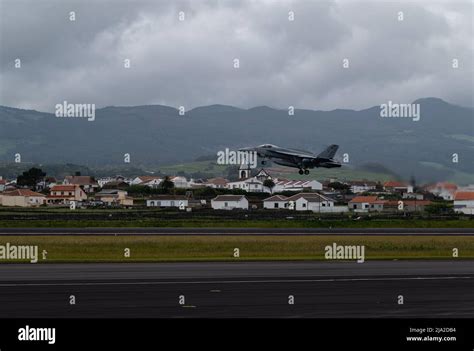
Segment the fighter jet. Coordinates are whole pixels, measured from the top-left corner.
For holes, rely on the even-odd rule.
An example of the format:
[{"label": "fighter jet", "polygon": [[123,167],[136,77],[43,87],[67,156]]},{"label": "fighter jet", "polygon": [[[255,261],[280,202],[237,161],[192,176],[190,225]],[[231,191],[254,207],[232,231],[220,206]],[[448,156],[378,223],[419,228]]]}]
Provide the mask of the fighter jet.
[{"label": "fighter jet", "polygon": [[316,167],[330,168],[341,167],[341,164],[333,159],[339,147],[338,145],[331,145],[318,155],[316,155],[310,152],[301,150],[284,148],[270,144],[265,144],[255,147],[242,148],[238,151],[256,152],[258,156],[262,158],[262,164],[265,164],[265,160],[268,159],[277,164],[289,167],[299,168],[299,174],[309,174],[309,169],[318,168]]}]

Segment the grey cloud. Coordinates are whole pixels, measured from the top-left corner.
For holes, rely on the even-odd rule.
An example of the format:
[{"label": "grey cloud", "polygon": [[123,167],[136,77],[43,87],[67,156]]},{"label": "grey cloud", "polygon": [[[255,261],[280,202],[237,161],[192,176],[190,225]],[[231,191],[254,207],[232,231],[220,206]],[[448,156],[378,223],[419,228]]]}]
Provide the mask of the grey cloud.
[{"label": "grey cloud", "polygon": [[[463,105],[472,106],[473,89],[472,84],[472,5],[468,2],[439,2],[434,5],[428,1],[394,3],[362,2],[269,1],[88,1],[84,2],[66,1],[1,0],[0,104],[9,106],[51,111],[56,103],[63,101],[94,103],[98,106],[157,104],[192,107],[216,103],[247,107],[262,105],[284,108],[290,105],[310,109],[365,108],[388,100],[409,102],[419,97],[434,96]],[[23,68],[13,69],[13,59],[22,58]],[[68,22],[68,11],[76,11],[77,22]],[[454,70],[450,65],[453,58],[460,59],[460,69]],[[342,69],[342,58],[350,59],[350,69]],[[287,18],[289,9],[295,12],[295,22],[289,22]],[[123,69],[124,58],[131,59],[132,68]],[[240,58],[241,68],[232,68],[233,58]],[[397,22],[397,11],[404,11],[405,21]],[[185,22],[178,21],[178,13],[182,9],[186,14]]]}]

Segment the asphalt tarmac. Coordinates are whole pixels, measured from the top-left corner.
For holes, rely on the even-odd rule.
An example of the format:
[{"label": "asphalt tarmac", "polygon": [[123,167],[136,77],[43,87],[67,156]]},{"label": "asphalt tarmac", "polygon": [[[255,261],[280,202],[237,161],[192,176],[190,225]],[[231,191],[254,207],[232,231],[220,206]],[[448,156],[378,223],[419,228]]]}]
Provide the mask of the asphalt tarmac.
[{"label": "asphalt tarmac", "polygon": [[138,318],[203,318],[276,317],[299,318],[370,318],[378,317],[391,318],[474,318],[474,261],[464,260],[413,261],[368,261],[364,263],[342,262],[277,262],[179,263],[71,264],[0,264],[0,315],[4,318]]}]

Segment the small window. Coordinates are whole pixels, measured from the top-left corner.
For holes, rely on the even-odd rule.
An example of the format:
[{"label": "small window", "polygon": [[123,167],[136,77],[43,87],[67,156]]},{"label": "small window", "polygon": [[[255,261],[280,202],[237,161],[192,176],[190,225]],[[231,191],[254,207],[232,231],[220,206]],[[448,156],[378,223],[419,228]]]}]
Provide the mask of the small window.
[{"label": "small window", "polygon": [[277,202],[274,203],[274,208],[278,208],[279,206]]},{"label": "small window", "polygon": [[225,202],[224,205],[226,207],[228,207],[228,202]]},{"label": "small window", "polygon": [[303,203],[302,206],[304,209],[306,207],[306,203]]}]

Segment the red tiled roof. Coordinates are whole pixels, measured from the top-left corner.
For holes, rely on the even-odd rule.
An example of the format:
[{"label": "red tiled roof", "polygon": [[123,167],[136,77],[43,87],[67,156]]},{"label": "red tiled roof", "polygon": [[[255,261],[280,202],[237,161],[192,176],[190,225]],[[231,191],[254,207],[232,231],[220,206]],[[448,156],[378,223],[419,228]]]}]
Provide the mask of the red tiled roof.
[{"label": "red tiled roof", "polygon": [[2,193],[2,195],[9,196],[19,196],[38,197],[45,197],[45,195],[43,194],[32,191],[29,189],[18,189],[10,191],[9,191]]},{"label": "red tiled roof", "polygon": [[448,190],[456,190],[458,188],[456,184],[447,182],[441,182],[436,184],[437,187],[442,188]]},{"label": "red tiled roof", "polygon": [[226,185],[229,181],[226,179],[222,177],[218,177],[214,178],[208,179],[207,184],[224,185]]},{"label": "red tiled roof", "polygon": [[158,176],[138,176],[139,179],[143,181],[141,182],[146,182],[157,179],[157,180],[161,180],[162,178]]},{"label": "red tiled roof", "polygon": [[65,179],[69,184],[86,185],[96,185],[98,184],[93,177],[89,176],[66,176]]},{"label": "red tiled roof", "polygon": [[459,191],[461,192],[456,192],[454,199],[455,201],[459,201],[474,200],[474,191]]},{"label": "red tiled roof", "polygon": [[348,202],[353,203],[374,203],[378,201],[379,201],[377,197],[378,196],[357,196]]}]

